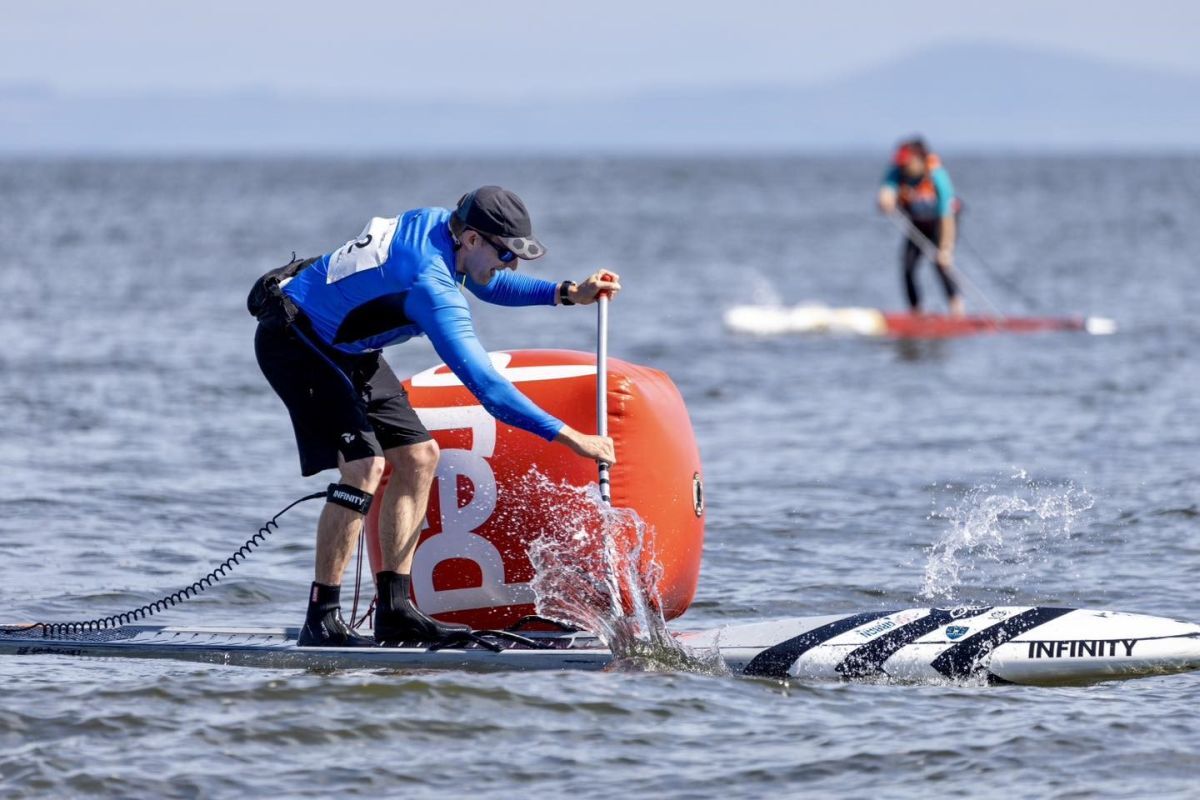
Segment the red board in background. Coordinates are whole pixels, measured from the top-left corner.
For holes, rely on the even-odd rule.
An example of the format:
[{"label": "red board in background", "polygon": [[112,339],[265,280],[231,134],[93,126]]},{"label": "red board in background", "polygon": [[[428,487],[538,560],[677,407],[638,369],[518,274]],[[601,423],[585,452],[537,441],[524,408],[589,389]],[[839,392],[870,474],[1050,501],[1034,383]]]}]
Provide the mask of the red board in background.
[{"label": "red board in background", "polygon": [[886,335],[898,338],[943,338],[991,333],[1019,333],[1049,331],[1085,331],[1085,320],[1081,318],[1054,318],[959,316],[931,314],[885,313]]}]

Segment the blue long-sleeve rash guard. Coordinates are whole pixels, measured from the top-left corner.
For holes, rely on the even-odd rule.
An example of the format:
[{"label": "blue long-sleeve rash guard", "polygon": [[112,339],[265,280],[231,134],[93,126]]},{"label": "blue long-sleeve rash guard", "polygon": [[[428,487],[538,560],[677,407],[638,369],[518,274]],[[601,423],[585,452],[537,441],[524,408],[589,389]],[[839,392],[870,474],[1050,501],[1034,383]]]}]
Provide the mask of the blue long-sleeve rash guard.
[{"label": "blue long-sleeve rash guard", "polygon": [[[491,415],[504,422],[552,441],[564,424],[538,407],[494,369],[473,328],[469,307],[456,282],[451,266],[456,261],[447,223],[452,212],[442,207],[411,210],[395,219],[373,219],[358,238],[325,255],[281,287],[308,319],[315,333],[328,344],[350,354],[368,353],[422,334],[428,336],[440,358],[457,375]],[[464,286],[485,302],[506,306],[555,305],[558,284],[504,270],[496,274],[486,286],[467,279]]]}]

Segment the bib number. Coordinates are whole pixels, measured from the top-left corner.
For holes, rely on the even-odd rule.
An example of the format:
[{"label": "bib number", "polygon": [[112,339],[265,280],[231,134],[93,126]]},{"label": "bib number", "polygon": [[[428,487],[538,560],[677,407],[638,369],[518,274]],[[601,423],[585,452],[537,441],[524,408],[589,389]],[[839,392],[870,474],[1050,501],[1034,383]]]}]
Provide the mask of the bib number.
[{"label": "bib number", "polygon": [[333,283],[361,271],[378,267],[387,260],[398,223],[398,218],[382,218],[376,217],[371,219],[357,238],[349,241],[331,254],[327,274],[327,283]]}]

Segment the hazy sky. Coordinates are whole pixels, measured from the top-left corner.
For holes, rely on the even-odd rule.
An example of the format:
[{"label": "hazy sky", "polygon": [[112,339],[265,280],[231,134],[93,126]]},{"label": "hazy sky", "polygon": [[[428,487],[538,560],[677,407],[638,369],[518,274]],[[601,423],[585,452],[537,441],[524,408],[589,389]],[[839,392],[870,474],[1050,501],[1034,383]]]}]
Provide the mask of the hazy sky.
[{"label": "hazy sky", "polygon": [[997,2],[936,0],[922,4],[892,2],[806,2],[605,0],[594,4],[567,0],[420,2],[397,0],[39,0],[5,3],[0,21],[0,84],[38,84],[73,92],[119,92],[144,89],[199,91],[255,88],[396,98],[437,96],[449,92],[510,97],[550,93],[557,95],[751,83],[808,83],[852,71],[933,43],[986,39],[1061,50],[1200,75],[1200,2],[1192,0],[1004,0]]}]

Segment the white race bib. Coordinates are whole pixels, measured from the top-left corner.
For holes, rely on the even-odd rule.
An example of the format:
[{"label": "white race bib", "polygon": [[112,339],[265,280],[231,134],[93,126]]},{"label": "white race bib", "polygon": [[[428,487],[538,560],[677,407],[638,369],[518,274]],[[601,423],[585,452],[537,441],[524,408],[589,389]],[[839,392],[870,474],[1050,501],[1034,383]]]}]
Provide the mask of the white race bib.
[{"label": "white race bib", "polygon": [[387,260],[391,244],[398,225],[398,218],[384,218],[374,217],[369,222],[360,235],[355,239],[349,241],[331,254],[327,274],[327,283],[332,283],[364,270],[376,268]]}]

